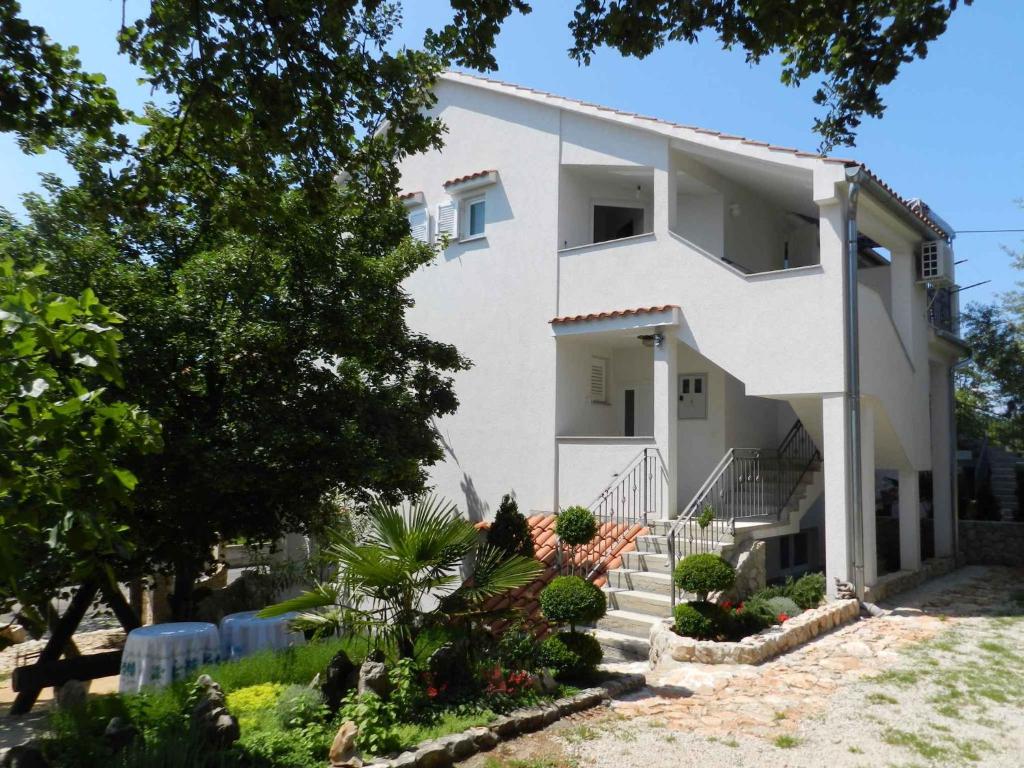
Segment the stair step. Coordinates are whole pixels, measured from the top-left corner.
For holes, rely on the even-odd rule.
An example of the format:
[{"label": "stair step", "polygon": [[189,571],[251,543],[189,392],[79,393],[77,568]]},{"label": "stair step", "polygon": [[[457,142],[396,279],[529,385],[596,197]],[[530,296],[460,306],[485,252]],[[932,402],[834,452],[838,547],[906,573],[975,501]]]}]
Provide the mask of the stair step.
[{"label": "stair step", "polygon": [[649,553],[636,551],[622,553],[624,567],[634,570],[645,571],[651,573],[668,573],[670,569],[668,555],[664,554]]},{"label": "stair step", "polygon": [[659,553],[667,553],[668,549],[667,540],[664,535],[656,535],[649,534],[636,537],[635,541],[636,549],[642,552]]},{"label": "stair step", "polygon": [[672,584],[670,576],[667,572],[650,572],[625,568],[612,569],[607,574],[609,586],[615,589],[644,591],[662,595],[671,595],[671,588]]},{"label": "stair step", "polygon": [[592,629],[588,632],[597,639],[601,646],[604,653],[603,662],[625,662],[648,661],[650,653],[650,645],[647,639],[604,629]]},{"label": "stair step", "polygon": [[631,589],[618,589],[607,587],[603,590],[606,595],[609,609],[622,610],[638,614],[644,614],[659,618],[664,618],[670,616],[672,612],[670,595]]},{"label": "stair step", "polygon": [[646,640],[650,637],[650,628],[662,618],[619,609],[610,609],[603,618],[597,621],[593,628],[599,630],[612,632]]}]

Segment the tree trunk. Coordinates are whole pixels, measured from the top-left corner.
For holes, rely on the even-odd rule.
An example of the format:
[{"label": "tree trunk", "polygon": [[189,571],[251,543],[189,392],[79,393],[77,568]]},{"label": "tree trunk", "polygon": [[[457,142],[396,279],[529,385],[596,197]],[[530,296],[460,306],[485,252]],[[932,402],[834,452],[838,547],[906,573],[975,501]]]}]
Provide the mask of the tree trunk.
[{"label": "tree trunk", "polygon": [[177,621],[185,621],[190,619],[194,614],[193,593],[194,584],[199,574],[199,569],[192,562],[176,564],[175,569],[173,593],[170,597],[170,605],[173,618]]}]

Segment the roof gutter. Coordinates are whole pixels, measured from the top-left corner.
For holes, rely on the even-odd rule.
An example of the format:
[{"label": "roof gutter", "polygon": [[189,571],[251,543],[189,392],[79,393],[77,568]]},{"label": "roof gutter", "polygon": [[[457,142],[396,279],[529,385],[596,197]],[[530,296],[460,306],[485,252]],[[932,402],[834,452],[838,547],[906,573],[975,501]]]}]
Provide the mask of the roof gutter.
[{"label": "roof gutter", "polygon": [[864,600],[864,545],[863,492],[859,337],[858,276],[858,231],[857,216],[859,195],[865,174],[861,166],[847,166],[846,171],[847,188],[846,233],[844,252],[846,275],[844,298],[845,337],[844,341],[846,414],[848,419],[845,462],[849,479],[847,486],[847,526],[848,558],[852,553],[853,583],[858,599]]}]

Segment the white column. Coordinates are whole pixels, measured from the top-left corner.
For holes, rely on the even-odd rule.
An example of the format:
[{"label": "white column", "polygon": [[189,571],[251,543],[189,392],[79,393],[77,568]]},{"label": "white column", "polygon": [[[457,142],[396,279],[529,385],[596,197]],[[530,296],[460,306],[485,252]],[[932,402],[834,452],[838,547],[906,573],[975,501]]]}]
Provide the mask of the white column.
[{"label": "white column", "polygon": [[910,571],[919,570],[921,561],[920,528],[919,477],[917,470],[908,469],[899,471],[899,515],[900,561],[901,570]]},{"label": "white column", "polygon": [[917,287],[916,278],[915,254],[912,248],[894,248],[890,250],[891,260],[890,274],[891,284],[891,299],[890,304],[893,323],[912,358],[915,354],[913,331],[914,294]]},{"label": "white column", "polygon": [[847,511],[850,468],[846,460],[846,450],[848,423],[846,416],[846,401],[842,394],[822,396],[824,494],[825,498],[825,549],[827,588],[830,595],[835,595],[835,579],[852,582],[851,538],[850,519]]},{"label": "white column", "polygon": [[951,556],[953,552],[953,509],[951,471],[951,439],[949,404],[948,366],[931,364],[930,368],[930,413],[935,555],[939,557]]},{"label": "white column", "polygon": [[865,586],[873,585],[878,578],[875,491],[875,418],[873,406],[869,402],[861,401],[861,473],[863,536],[864,578]]},{"label": "white column", "polygon": [[678,365],[678,344],[671,329],[659,329],[664,337],[662,342],[654,347],[653,395],[654,407],[654,434],[656,445],[666,466],[667,480],[666,494],[667,498],[666,516],[675,517],[678,507]]},{"label": "white column", "polygon": [[676,229],[677,207],[677,165],[670,144],[666,141],[666,153],[664,163],[653,169],[653,232],[660,234]]}]

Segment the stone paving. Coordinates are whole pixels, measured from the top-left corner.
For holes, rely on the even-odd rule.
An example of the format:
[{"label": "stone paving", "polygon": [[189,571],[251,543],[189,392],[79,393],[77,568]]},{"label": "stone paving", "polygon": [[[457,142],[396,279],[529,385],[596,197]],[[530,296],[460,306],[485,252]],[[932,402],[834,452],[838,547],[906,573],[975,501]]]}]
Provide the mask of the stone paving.
[{"label": "stone paving", "polygon": [[[934,580],[882,604],[885,615],[854,621],[759,666],[684,664],[648,674],[648,687],[612,702],[610,708],[582,713],[538,733],[500,745],[489,761],[471,761],[472,768],[522,765],[524,760],[545,766],[610,768],[638,764],[653,768],[700,765],[710,768],[744,768],[769,765],[796,768],[868,768],[872,766],[969,766],[1007,768],[1024,764],[1024,709],[1015,708],[1024,698],[1024,678],[1013,676],[1001,683],[1012,699],[1002,704],[991,702],[987,714],[971,713],[959,706],[944,712],[943,688],[921,682],[897,690],[871,679],[888,670],[895,675],[921,660],[921,649],[952,645],[951,634],[963,643],[945,659],[959,674],[995,648],[984,650],[990,638],[1010,647],[1024,647],[1024,571],[1006,568],[968,567]],[[641,671],[641,665],[629,665],[629,671]]]},{"label": "stone paving", "polygon": [[949,628],[951,614],[972,615],[988,612],[1002,601],[1019,582],[1012,571],[999,571],[1001,579],[988,578],[984,569],[966,569],[937,580],[884,607],[895,608],[884,616],[856,621],[760,666],[685,664],[659,675],[650,674],[649,688],[613,705],[614,711],[628,717],[655,717],[671,728],[716,737],[731,737],[740,733],[772,738],[795,730],[801,720],[824,712],[832,695],[843,686],[879,672],[899,660],[899,648],[933,637]]}]

